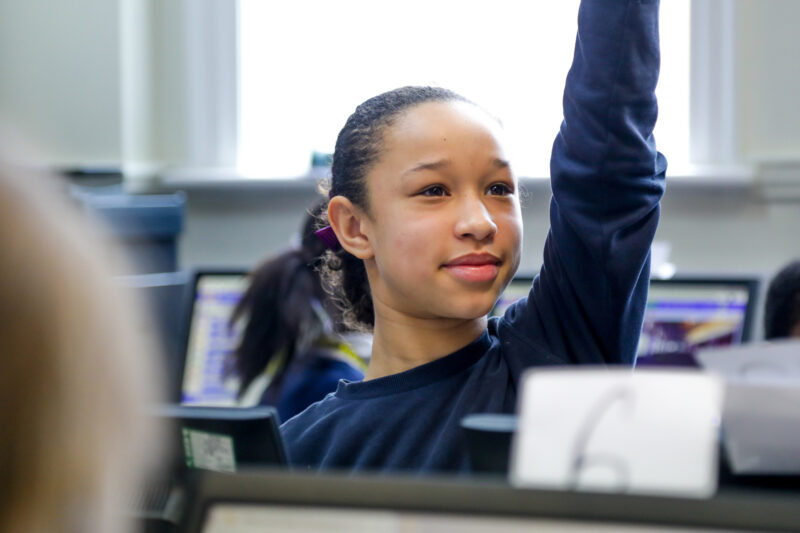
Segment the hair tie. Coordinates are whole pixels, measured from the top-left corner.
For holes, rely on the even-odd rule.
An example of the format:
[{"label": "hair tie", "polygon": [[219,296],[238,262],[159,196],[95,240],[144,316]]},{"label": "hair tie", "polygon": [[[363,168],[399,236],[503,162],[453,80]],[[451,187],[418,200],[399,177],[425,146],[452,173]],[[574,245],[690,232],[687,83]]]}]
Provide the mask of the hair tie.
[{"label": "hair tie", "polygon": [[[340,250],[341,246],[335,233],[329,224],[315,232],[315,236],[321,240],[331,251],[335,252]],[[334,196],[333,189],[332,186],[328,193],[329,202]]]},{"label": "hair tie", "polygon": [[315,236],[321,240],[330,250],[335,252],[341,249],[341,246],[335,233],[330,225],[329,225],[315,231]]}]

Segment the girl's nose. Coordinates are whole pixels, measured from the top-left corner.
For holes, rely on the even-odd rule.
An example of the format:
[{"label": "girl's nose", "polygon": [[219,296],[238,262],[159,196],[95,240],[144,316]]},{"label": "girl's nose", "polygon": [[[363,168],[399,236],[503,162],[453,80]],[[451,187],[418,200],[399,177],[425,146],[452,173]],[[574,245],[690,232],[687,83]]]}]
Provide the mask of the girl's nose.
[{"label": "girl's nose", "polygon": [[455,225],[455,232],[458,238],[473,238],[478,241],[483,241],[492,237],[497,232],[497,227],[490,213],[480,198],[465,198],[458,207],[458,218]]}]

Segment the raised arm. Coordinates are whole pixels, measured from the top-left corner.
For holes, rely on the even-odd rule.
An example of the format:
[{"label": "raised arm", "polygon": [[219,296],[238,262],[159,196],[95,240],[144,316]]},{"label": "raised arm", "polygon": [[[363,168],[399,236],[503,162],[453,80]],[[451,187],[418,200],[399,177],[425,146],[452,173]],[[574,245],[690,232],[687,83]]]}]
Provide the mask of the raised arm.
[{"label": "raised arm", "polygon": [[655,91],[659,70],[658,1],[628,0],[583,0],[580,8],[575,53],[564,93],[564,120],[553,147],[551,169],[553,195],[550,212],[551,228],[544,248],[544,263],[527,303],[515,307],[507,317],[514,330],[548,351],[551,357],[533,363],[633,363],[649,286],[649,251],[659,218],[659,201],[663,193],[666,159],[657,152],[652,134],[657,114]]}]

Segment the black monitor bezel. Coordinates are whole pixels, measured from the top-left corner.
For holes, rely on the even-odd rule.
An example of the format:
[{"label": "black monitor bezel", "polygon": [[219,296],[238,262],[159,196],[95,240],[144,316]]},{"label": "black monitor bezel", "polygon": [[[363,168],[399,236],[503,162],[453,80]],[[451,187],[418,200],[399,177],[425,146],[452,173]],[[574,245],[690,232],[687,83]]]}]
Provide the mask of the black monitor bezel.
[{"label": "black monitor bezel", "polygon": [[[280,421],[276,408],[269,406],[259,406],[246,408],[232,407],[187,406],[174,403],[152,405],[148,410],[149,415],[163,422],[169,442],[170,464],[169,468],[175,472],[178,479],[185,476],[180,473],[190,470],[186,465],[181,428],[185,427],[199,431],[230,436],[234,444],[234,453],[237,463],[237,470],[268,467],[273,468],[288,468],[288,455],[279,429]],[[247,443],[253,436],[263,438],[263,443]]]}]

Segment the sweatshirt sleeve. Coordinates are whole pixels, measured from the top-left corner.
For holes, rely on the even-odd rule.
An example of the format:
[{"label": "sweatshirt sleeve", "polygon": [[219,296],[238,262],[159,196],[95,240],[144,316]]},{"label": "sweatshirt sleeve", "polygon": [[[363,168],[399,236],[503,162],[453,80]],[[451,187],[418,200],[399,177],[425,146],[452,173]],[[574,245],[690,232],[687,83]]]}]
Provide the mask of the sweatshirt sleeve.
[{"label": "sweatshirt sleeve", "polygon": [[583,0],[579,9],[578,28],[573,62],[567,78],[563,101],[564,118],[552,149],[550,227],[544,249],[543,267],[534,281],[528,298],[509,308],[498,326],[506,335],[520,364],[609,363],[633,364],[642,323],[649,283],[649,252],[659,219],[659,202],[664,190],[665,158],[656,151],[653,133],[657,115],[656,88],[660,63],[657,0]]}]

